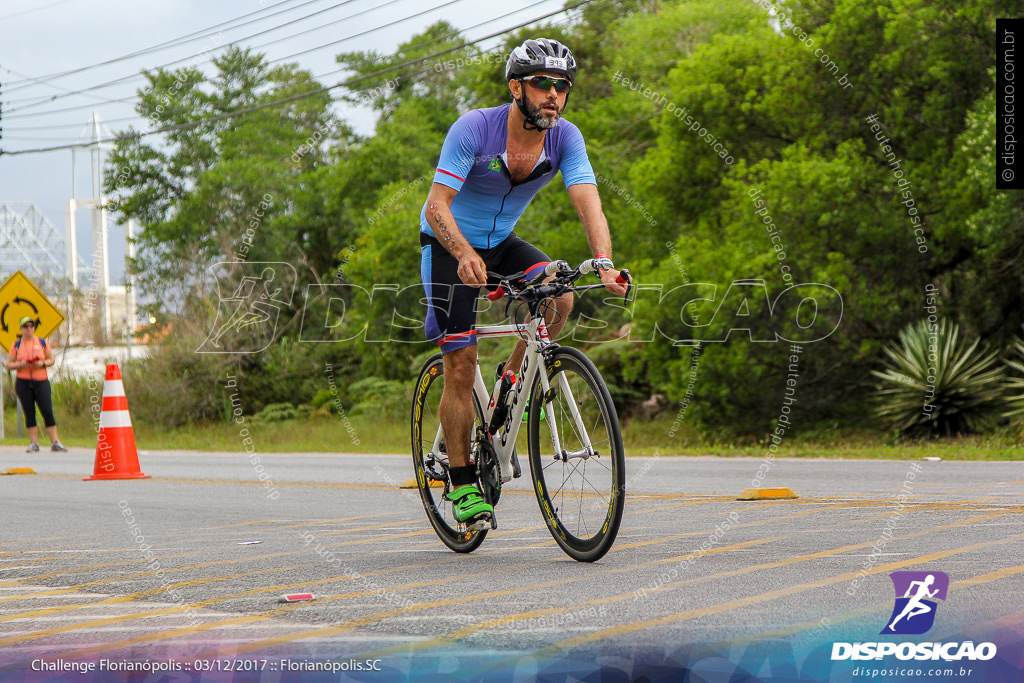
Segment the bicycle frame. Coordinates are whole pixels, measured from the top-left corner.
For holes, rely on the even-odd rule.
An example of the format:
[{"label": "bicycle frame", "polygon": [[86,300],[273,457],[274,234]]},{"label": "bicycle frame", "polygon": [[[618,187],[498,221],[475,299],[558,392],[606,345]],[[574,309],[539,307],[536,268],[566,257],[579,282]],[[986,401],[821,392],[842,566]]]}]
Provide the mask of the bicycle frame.
[{"label": "bicycle frame", "polygon": [[[523,393],[532,389],[538,373],[544,365],[543,360],[544,351],[552,345],[543,316],[537,316],[527,324],[481,326],[477,328],[477,337],[515,337],[525,339],[527,347],[516,383],[511,389],[510,409],[503,426],[489,437],[500,464],[503,483],[512,479],[511,461],[514,447],[526,408],[526,397]],[[555,452],[564,460],[577,457],[588,458],[595,453],[568,383],[564,376],[559,374],[559,387],[568,400],[576,427],[585,447],[582,451],[566,453],[562,448],[555,419],[547,419]],[[473,388],[476,399],[483,415],[483,425],[489,424],[496,407],[497,387],[493,395],[487,389],[478,362]],[[547,372],[542,372],[540,376],[542,395],[547,395],[551,388]],[[442,434],[439,426],[432,445],[432,452],[439,453]]]}]

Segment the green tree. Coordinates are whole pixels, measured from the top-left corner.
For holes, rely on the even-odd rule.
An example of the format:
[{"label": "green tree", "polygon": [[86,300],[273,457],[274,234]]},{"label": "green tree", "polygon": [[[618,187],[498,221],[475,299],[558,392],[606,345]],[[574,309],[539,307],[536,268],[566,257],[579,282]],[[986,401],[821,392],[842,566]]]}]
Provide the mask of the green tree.
[{"label": "green tree", "polygon": [[[688,281],[713,283],[721,297],[735,278],[764,278],[773,294],[785,286],[779,266],[788,265],[795,282],[827,283],[843,295],[842,324],[833,335],[808,347],[801,362],[801,407],[806,423],[858,413],[871,387],[866,374],[884,344],[908,321],[919,316],[925,283],[951,281],[960,265],[976,297],[995,283],[973,254],[976,243],[965,220],[976,207],[957,210],[945,178],[972,163],[973,150],[958,153],[957,141],[975,101],[990,89],[994,20],[1004,3],[975,3],[970,7],[903,0],[872,5],[850,2],[779,6],[790,15],[774,16],[749,3],[725,2],[705,11],[720,18],[706,41],[649,51],[675,65],[658,81],[657,66],[643,60],[644,51],[622,56],[622,64],[651,82],[668,103],[619,86],[608,105],[624,111],[622,96],[642,110],[660,112],[651,122],[654,137],[639,162],[626,160],[631,190],[658,220],[655,227],[624,216],[631,256],[662,265],[644,274],[669,290]],[[725,424],[754,434],[770,425],[786,373],[785,348],[731,338],[704,348],[695,414],[707,424]],[[650,342],[625,352],[640,356],[645,367],[659,370],[653,387],[677,398],[682,394],[690,362],[689,349]],[[875,113],[906,177],[913,178],[917,212],[925,218],[928,251],[921,252],[892,167],[865,117]],[[656,323],[701,337],[720,338],[720,328],[693,329],[678,308],[656,301],[638,304],[638,326],[651,330]],[[750,194],[758,192],[786,247],[784,263],[756,213]],[[655,25],[637,17],[611,39],[621,42],[623,34],[658,35]],[[989,251],[1006,263],[1018,239],[1012,235]],[[623,119],[599,104],[587,115],[613,122]],[[724,163],[713,143],[724,142],[736,163]],[[665,13],[696,11],[700,3],[678,3]],[[621,135],[619,148],[650,136]],[[1016,220],[1016,214],[1003,210],[998,226]],[[1018,285],[999,304],[1010,305],[1020,293]],[[672,244],[678,262],[665,259],[665,244]]]}]

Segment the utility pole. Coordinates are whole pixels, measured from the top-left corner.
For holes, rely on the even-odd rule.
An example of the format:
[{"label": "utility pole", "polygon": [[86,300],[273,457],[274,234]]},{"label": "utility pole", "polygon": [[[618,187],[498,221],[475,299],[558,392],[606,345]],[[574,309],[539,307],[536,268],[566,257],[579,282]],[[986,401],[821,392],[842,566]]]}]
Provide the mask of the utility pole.
[{"label": "utility pole", "polygon": [[[76,214],[78,207],[92,208],[93,246],[93,255],[90,273],[91,284],[98,307],[101,343],[108,343],[113,331],[112,326],[110,300],[109,240],[107,200],[103,195],[104,181],[103,165],[104,161],[104,152],[114,147],[109,143],[100,141],[114,137],[102,122],[98,113],[94,111],[77,143],[72,149],[72,197],[66,204],[67,257],[68,275],[74,287],[79,287],[79,275],[77,263],[77,237]],[[90,157],[90,172],[91,197],[79,199],[76,170],[76,155],[78,151],[88,152]]]}]

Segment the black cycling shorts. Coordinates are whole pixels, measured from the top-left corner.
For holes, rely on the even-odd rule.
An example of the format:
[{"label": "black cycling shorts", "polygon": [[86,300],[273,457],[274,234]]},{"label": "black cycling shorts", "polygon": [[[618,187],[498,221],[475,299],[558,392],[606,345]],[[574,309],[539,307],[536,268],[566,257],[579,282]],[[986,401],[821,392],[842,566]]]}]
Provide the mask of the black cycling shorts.
[{"label": "black cycling shorts", "polygon": [[[425,324],[425,332],[428,340],[437,342],[444,353],[476,344],[476,300],[480,293],[489,289],[466,286],[458,276],[458,262],[434,237],[421,232],[421,278],[429,304]],[[487,270],[507,275],[523,271],[528,279],[535,277],[551,260],[540,250],[513,233],[492,249],[475,249],[486,265]],[[490,289],[498,284],[489,277]]]}]

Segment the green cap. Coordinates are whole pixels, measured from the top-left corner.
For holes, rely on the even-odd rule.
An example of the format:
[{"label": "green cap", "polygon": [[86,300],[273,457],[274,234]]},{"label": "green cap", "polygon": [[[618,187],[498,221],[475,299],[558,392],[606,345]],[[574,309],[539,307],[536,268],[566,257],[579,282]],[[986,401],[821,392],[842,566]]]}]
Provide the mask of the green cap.
[{"label": "green cap", "polygon": [[35,322],[34,319],[30,316],[24,316],[19,322],[19,327],[23,326],[27,323],[31,322],[34,326]]}]

